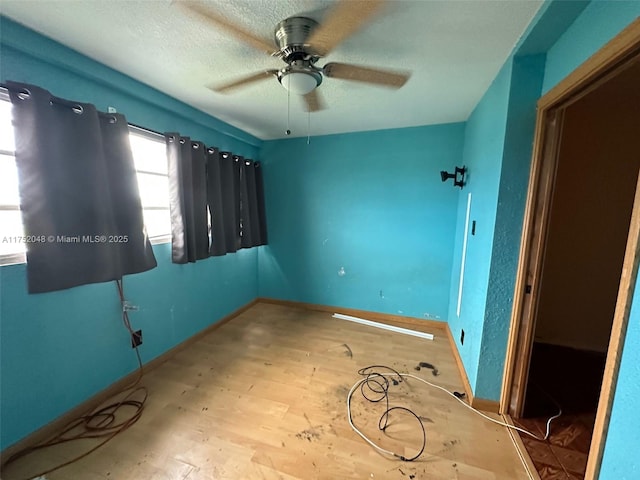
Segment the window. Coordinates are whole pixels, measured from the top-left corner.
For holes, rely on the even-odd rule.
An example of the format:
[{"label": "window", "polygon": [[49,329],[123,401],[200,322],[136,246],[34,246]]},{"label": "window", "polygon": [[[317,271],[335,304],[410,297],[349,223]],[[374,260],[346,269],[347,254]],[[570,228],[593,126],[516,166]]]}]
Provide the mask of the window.
[{"label": "window", "polygon": [[[164,137],[137,127],[130,126],[130,141],[137,175],[146,230],[153,243],[162,243],[170,241],[170,233],[171,229],[169,207],[168,167],[166,159],[166,149]],[[11,115],[11,105],[8,95],[0,90],[0,265],[25,262],[26,247],[21,217],[13,129]]]},{"label": "window", "polygon": [[15,150],[13,130],[11,116],[11,105],[8,95],[2,91],[0,95],[0,258],[3,263],[12,263],[24,260],[25,245],[19,239],[24,235],[19,205],[18,180],[14,154]]},{"label": "window", "polygon": [[143,209],[144,221],[147,232],[153,243],[161,243],[170,241],[171,226],[169,206],[169,190],[168,167],[166,155],[166,146],[164,137],[137,127],[130,127],[130,142],[137,174],[138,185]]}]

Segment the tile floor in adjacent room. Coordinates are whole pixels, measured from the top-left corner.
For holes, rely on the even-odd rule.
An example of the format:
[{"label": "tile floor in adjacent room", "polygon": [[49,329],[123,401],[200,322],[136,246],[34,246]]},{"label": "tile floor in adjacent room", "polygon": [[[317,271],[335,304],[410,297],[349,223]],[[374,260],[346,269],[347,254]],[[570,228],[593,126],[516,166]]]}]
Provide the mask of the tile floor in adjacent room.
[{"label": "tile floor in adjacent room", "polygon": [[549,437],[546,441],[537,440],[524,434],[520,436],[542,480],[569,480],[583,479],[588,457],[605,360],[605,354],[545,344],[535,343],[533,347],[530,374],[530,381],[525,404],[525,418],[517,419],[516,423],[541,437],[545,435],[547,419],[558,411],[558,407],[562,407],[563,415],[552,422]]},{"label": "tile floor in adjacent room", "polygon": [[[521,433],[523,442],[542,480],[572,480],[583,479],[590,445],[595,414],[569,414],[558,419],[553,422],[549,438],[545,441],[541,441]],[[546,424],[547,418],[543,417],[520,419],[516,421],[518,425],[542,437],[546,430]]]}]

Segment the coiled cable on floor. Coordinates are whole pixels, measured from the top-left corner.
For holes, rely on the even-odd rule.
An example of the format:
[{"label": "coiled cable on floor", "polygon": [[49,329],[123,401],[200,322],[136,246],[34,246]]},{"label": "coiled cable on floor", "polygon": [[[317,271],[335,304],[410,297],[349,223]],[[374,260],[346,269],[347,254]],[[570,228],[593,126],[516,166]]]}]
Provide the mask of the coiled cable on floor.
[{"label": "coiled cable on floor", "polygon": [[[389,393],[390,383],[389,378],[392,379],[393,384],[397,384],[403,381],[403,375],[391,367],[380,365],[373,365],[359,370],[358,374],[364,377],[354,384],[349,391],[347,398],[347,410],[349,423],[353,430],[357,433],[368,443],[380,452],[397,458],[403,461],[413,461],[420,457],[426,447],[426,431],[423,423],[419,416],[411,410],[405,407],[395,406],[389,407]],[[381,447],[371,440],[358,429],[353,422],[351,407],[351,402],[354,392],[359,388],[364,398],[369,401],[375,403],[384,401],[386,407],[378,422],[378,429],[384,432],[388,426],[389,416],[392,411],[403,411],[409,414],[415,418],[422,431],[422,442],[418,453],[413,456],[409,457],[388,450]],[[389,372],[381,372],[375,369],[389,370]]]},{"label": "coiled cable on floor", "polygon": [[[11,456],[2,464],[2,472],[10,464],[34,452],[72,441],[83,439],[93,439],[102,438],[103,440],[84,453],[44,471],[31,475],[29,479],[41,477],[71,464],[85,457],[105,444],[138,421],[142,414],[148,393],[145,387],[139,385],[144,373],[141,357],[137,346],[134,346],[138,365],[138,375],[133,382],[111,397],[127,394],[119,400],[77,418],[66,424],[59,433],[47,440],[21,450]],[[116,283],[118,294],[122,309],[122,319],[125,327],[133,337],[135,334],[130,323],[128,313],[128,306],[125,299],[122,279],[118,279]],[[134,409],[130,415],[121,421],[117,421],[117,413],[127,406]],[[74,433],[78,429],[82,430]]]},{"label": "coiled cable on floor", "polygon": [[[549,436],[551,422],[562,415],[562,408],[554,401],[559,410],[557,414],[549,418],[546,424],[546,432],[544,439],[520,427],[494,419],[469,405],[461,397],[441,386],[409,373],[401,373],[391,367],[380,365],[373,365],[359,369],[358,374],[364,377],[357,381],[350,389],[347,396],[347,415],[349,423],[352,429],[369,444],[379,452],[399,459],[403,461],[412,461],[417,459],[424,451],[426,447],[426,433],[423,422],[416,413],[406,407],[389,407],[389,399],[388,392],[390,387],[389,378],[394,385],[401,382],[407,378],[412,378],[445,393],[476,414],[491,422],[501,426],[521,432],[539,440],[546,440]],[[371,402],[379,402],[384,400],[386,404],[386,409],[379,421],[379,429],[385,431],[390,412],[394,410],[403,410],[416,417],[422,430],[423,440],[421,448],[418,454],[409,458],[386,449],[380,446],[370,439],[361,431],[355,425],[352,418],[351,403],[353,394],[359,387],[364,398]],[[367,390],[373,394],[367,395]]]}]

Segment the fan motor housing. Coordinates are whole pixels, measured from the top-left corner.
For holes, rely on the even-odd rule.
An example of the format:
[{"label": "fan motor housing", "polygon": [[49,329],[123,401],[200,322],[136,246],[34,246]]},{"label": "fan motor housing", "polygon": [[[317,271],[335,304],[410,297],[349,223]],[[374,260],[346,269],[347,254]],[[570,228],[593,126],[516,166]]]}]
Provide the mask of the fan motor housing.
[{"label": "fan motor housing", "polygon": [[278,23],[274,32],[275,42],[279,47],[283,59],[288,63],[298,60],[308,60],[314,63],[320,58],[311,54],[306,50],[305,44],[311,33],[318,25],[316,21],[307,17],[290,17]]}]

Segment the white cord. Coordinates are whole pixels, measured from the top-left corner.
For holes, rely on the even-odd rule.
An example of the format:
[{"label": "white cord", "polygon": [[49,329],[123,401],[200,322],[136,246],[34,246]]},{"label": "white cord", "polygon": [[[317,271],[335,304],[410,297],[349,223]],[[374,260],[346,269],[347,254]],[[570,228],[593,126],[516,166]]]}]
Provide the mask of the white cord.
[{"label": "white cord", "polygon": [[[484,418],[496,424],[519,431],[536,439],[543,441],[547,439],[549,435],[551,422],[562,415],[562,410],[559,406],[559,412],[548,420],[546,424],[546,435],[542,438],[520,427],[496,420],[486,415],[465,402],[460,398],[441,386],[432,383],[420,377],[406,373],[383,373],[375,372],[375,375],[385,377],[393,377],[412,378],[417,380],[442,391],[449,395],[470,410]],[[347,414],[349,423],[352,429],[373,447],[382,453],[400,458],[400,455],[385,449],[381,447],[364,435],[354,424],[352,420],[351,409],[351,398],[358,387],[369,380],[368,376],[354,383],[347,396]]]},{"label": "white cord", "polygon": [[[350,400],[355,390],[362,384],[368,380],[368,378],[363,378],[354,384],[350,390],[347,396],[347,413],[349,423],[353,430],[358,434],[368,443],[376,449],[385,454],[398,457],[398,455],[377,445],[373,441],[368,438],[354,425],[352,421]],[[397,376],[394,374],[378,374],[381,376]]]}]

